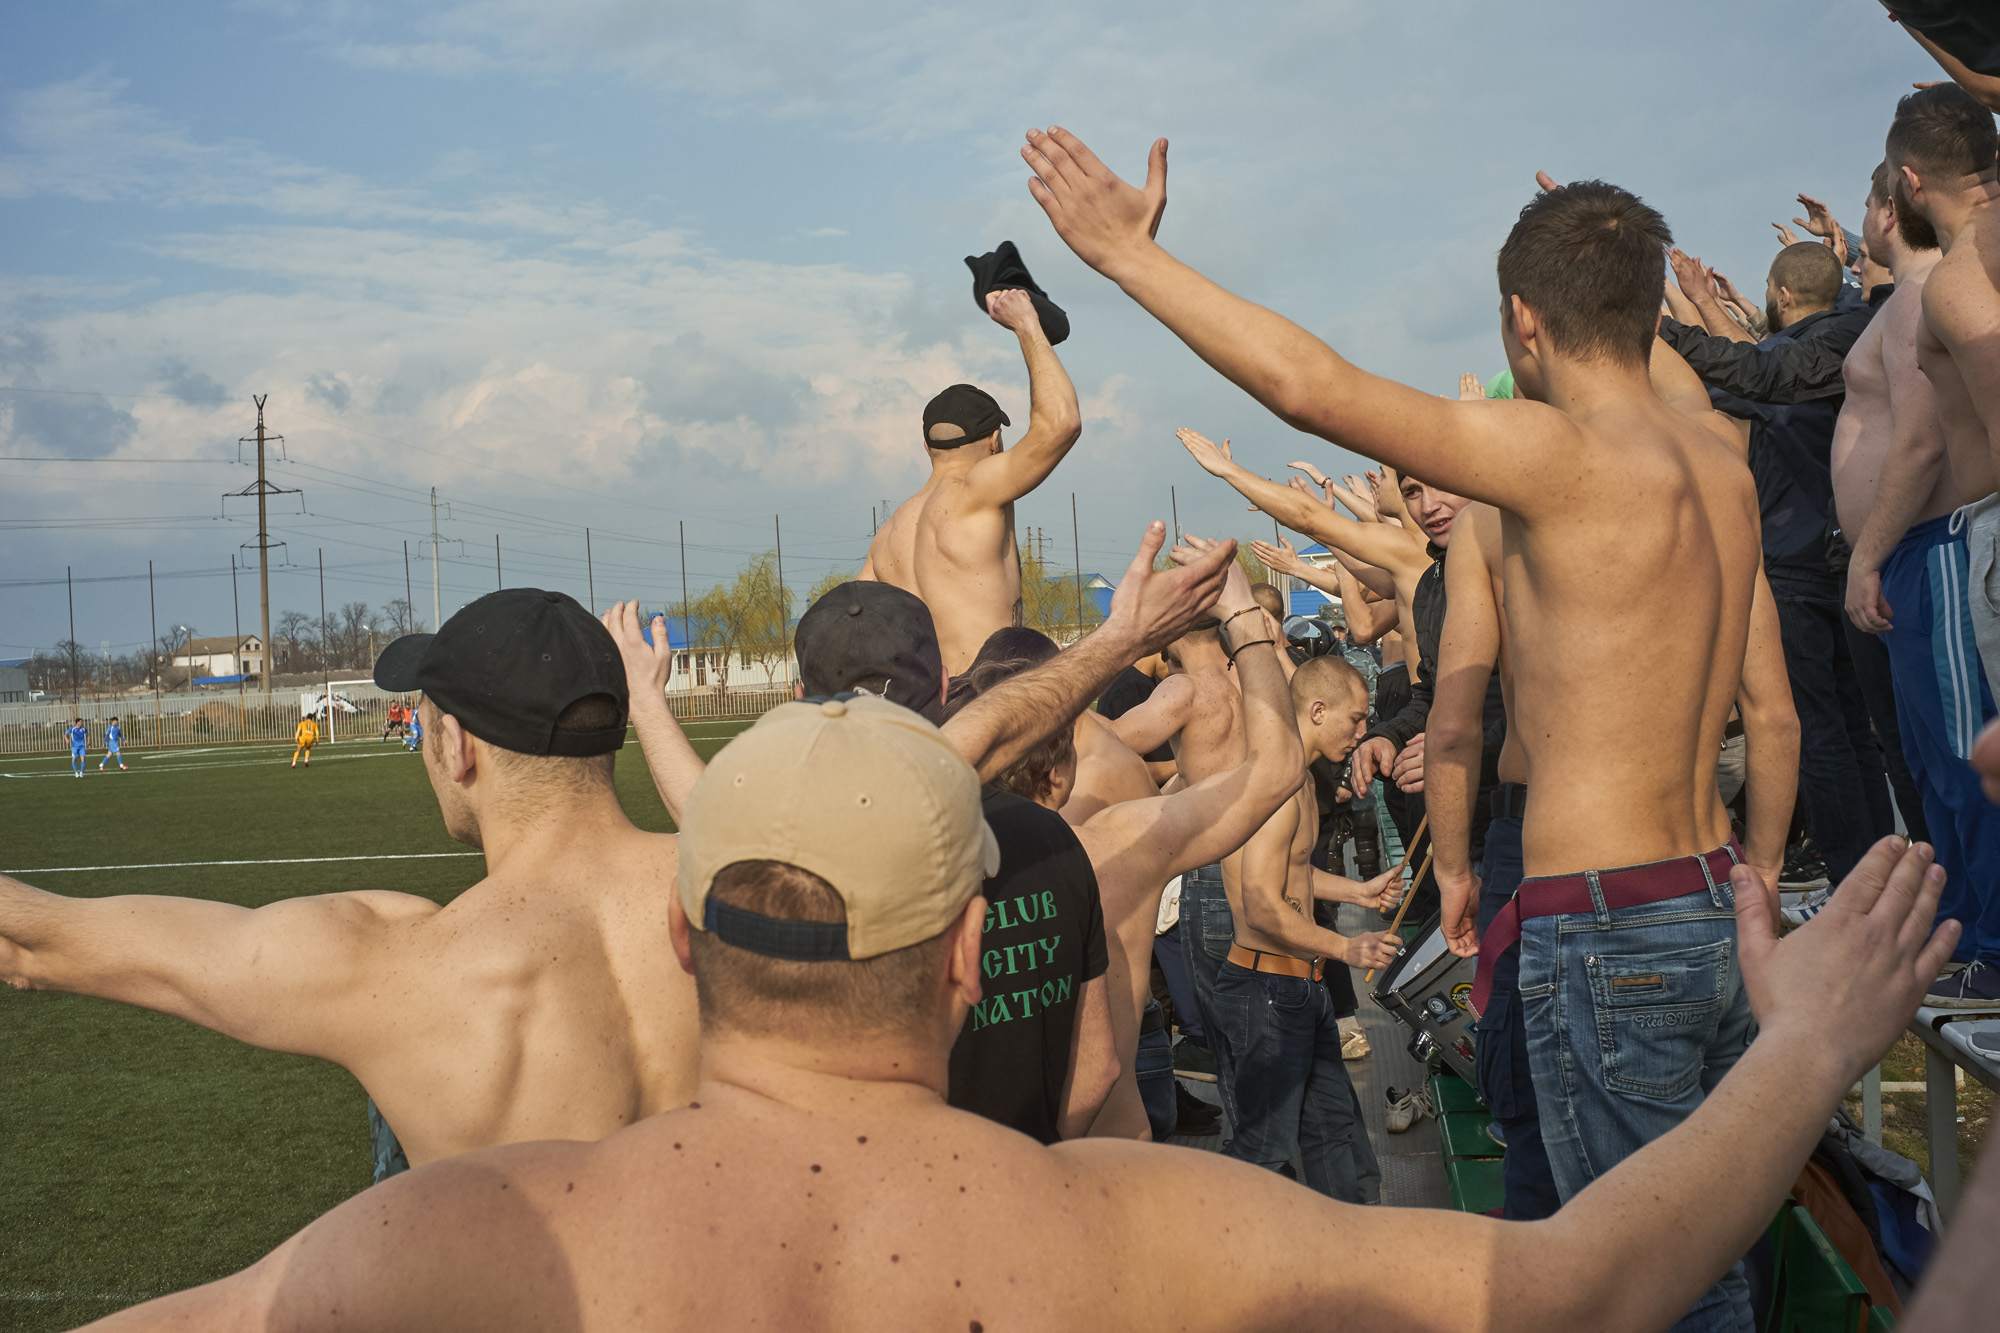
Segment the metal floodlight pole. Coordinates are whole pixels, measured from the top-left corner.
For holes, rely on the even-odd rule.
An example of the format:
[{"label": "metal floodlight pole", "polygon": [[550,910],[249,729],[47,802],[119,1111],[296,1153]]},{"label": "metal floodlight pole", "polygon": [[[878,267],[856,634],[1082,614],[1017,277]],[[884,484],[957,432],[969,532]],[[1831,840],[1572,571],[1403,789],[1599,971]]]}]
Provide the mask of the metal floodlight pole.
[{"label": "metal floodlight pole", "polygon": [[1080,556],[1080,533],[1077,520],[1076,494],[1072,491],[1073,550],[1075,561],[1077,632],[1080,638],[1083,631],[1083,607]]},{"label": "metal floodlight pole", "polygon": [[504,578],[501,568],[501,558],[500,535],[496,532],[495,539],[496,577],[496,590],[504,589]]},{"label": "metal floodlight pole", "polygon": [[232,616],[235,639],[234,663],[239,685],[239,723],[244,705],[244,681],[246,674],[243,661],[243,639],[240,626],[240,598],[237,585],[237,561],[232,552]]},{"label": "metal floodlight pole", "polygon": [[414,607],[410,571],[410,566],[407,539],[403,539],[403,553],[406,576],[406,621],[414,623]]},{"label": "metal floodlight pole", "polygon": [[[148,559],[149,602],[152,642],[149,646],[149,657],[153,658],[155,664],[156,726],[163,726],[162,718],[163,712],[161,700],[160,680],[164,667],[157,661],[157,615],[153,561]],[[156,745],[160,739],[156,736]]]},{"label": "metal floodlight pole", "polygon": [[[77,681],[76,648],[74,618],[73,572],[71,567],[66,566],[66,586],[68,590],[69,622],[69,654],[73,704],[80,710],[80,694]],[[149,589],[151,564],[149,560]]]},{"label": "metal floodlight pole", "polygon": [[789,606],[783,577],[782,554],[782,536],[780,516],[774,514],[774,530],[776,543],[777,593],[782,660],[786,661],[787,685],[791,680],[789,657]]},{"label": "metal floodlight pole", "polygon": [[433,584],[433,613],[432,630],[434,633],[441,624],[439,584],[439,553],[440,535],[438,530],[437,507],[437,490],[433,486],[430,497],[432,522],[431,529]]},{"label": "metal floodlight pole", "polygon": [[691,655],[691,630],[689,616],[689,603],[685,551],[685,523],[683,519],[679,523],[680,577],[682,582],[683,598],[682,609],[684,650]]},{"label": "metal floodlight pole", "polygon": [[586,536],[586,556],[588,585],[590,598],[590,609],[593,616],[597,615],[594,593],[594,565],[591,546],[591,534],[588,525],[585,530]]},{"label": "metal floodlight pole", "polygon": [[334,740],[333,710],[331,701],[330,684],[329,638],[324,585],[324,565],[323,548],[319,548],[318,556],[319,570],[320,598],[322,609],[322,630],[321,649],[323,680],[323,699],[327,720],[327,741],[331,744]]}]

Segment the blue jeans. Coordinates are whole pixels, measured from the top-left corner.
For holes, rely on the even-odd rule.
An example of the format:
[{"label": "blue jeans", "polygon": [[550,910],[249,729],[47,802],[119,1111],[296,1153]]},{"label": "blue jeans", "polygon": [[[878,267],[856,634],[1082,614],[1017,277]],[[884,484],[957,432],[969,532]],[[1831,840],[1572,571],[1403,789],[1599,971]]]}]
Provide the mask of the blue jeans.
[{"label": "blue jeans", "polygon": [[[1521,924],[1519,991],[1542,1133],[1556,1185],[1565,1202],[1625,1158],[1682,1122],[1735,1064],[1753,1035],[1754,1025],[1737,966],[1733,892],[1727,880],[1711,885],[1702,861],[1680,857],[1695,891],[1637,907],[1531,918]],[[1747,1280],[1740,1262],[1673,1327],[1678,1332],[1752,1329]]]},{"label": "blue jeans", "polygon": [[374,1179],[376,1183],[410,1169],[409,1162],[396,1135],[370,1097],[367,1103],[367,1111],[374,1164]]},{"label": "blue jeans", "polygon": [[[1486,1010],[1477,1023],[1475,1062],[1478,1091],[1505,1138],[1503,1217],[1509,1220],[1537,1220],[1555,1214],[1561,1203],[1542,1136],[1518,992],[1519,952],[1517,948],[1499,956],[1492,968],[1492,987]],[[1523,878],[1522,847],[1523,820],[1518,817],[1495,817],[1488,827],[1482,867],[1482,889],[1477,922],[1481,936],[1512,896]]]},{"label": "blue jeans", "polygon": [[[1171,1037],[1164,1025],[1164,1012],[1157,1001],[1149,999],[1142,1019],[1134,1066],[1137,1085],[1155,1141],[1165,1141],[1177,1129],[1177,1104]],[[1160,1025],[1154,1030],[1145,1030],[1156,1021]]]},{"label": "blue jeans", "polygon": [[1331,999],[1320,981],[1251,971],[1225,960],[1215,978],[1216,1019],[1210,1035],[1220,1066],[1224,1049],[1234,1082],[1233,1136],[1224,1154],[1281,1173],[1297,1152],[1303,1164],[1304,1184],[1317,1192],[1350,1203],[1374,1203],[1379,1199],[1380,1173],[1355,1092],[1342,1060],[1340,1034]]},{"label": "blue jeans", "polygon": [[1783,651],[1800,728],[1800,786],[1812,836],[1824,857],[1832,883],[1840,883],[1877,839],[1894,832],[1894,815],[1883,762],[1869,722],[1845,633],[1846,620],[1838,585],[1790,579],[1780,574],[1768,577],[1779,617]]},{"label": "blue jeans", "polygon": [[1178,928],[1207,1043],[1216,1063],[1217,1088],[1226,1118],[1232,1127],[1240,1123],[1234,1097],[1232,1073],[1224,1044],[1216,1034],[1215,982],[1234,937],[1233,918],[1226,896],[1219,862],[1188,871],[1182,878],[1182,907]]},{"label": "blue jeans", "polygon": [[1200,1005],[1184,951],[1179,921],[1175,925],[1155,936],[1153,950],[1173,1002],[1181,1034],[1184,1038],[1206,1048],[1207,1040]]}]

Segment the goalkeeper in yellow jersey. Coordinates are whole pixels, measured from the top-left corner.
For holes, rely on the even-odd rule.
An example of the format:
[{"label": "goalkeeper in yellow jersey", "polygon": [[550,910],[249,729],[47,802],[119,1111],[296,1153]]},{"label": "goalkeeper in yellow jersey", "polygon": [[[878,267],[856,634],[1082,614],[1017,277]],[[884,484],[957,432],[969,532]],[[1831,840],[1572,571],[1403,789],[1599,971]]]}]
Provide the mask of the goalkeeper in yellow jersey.
[{"label": "goalkeeper in yellow jersey", "polygon": [[300,765],[301,757],[309,767],[311,749],[319,737],[319,729],[315,717],[308,716],[302,718],[295,733],[295,748],[291,765],[294,769]]}]

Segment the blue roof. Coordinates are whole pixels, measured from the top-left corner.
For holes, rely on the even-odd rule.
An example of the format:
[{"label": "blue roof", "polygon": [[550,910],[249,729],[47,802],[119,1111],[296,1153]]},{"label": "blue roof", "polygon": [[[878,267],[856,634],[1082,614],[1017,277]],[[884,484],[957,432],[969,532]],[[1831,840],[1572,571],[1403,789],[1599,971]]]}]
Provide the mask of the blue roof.
[{"label": "blue roof", "polygon": [[25,668],[30,662],[32,658],[21,658],[19,659],[0,659],[0,667],[10,667]]},{"label": "blue roof", "polygon": [[247,674],[236,674],[238,675],[198,677],[192,682],[197,685],[227,684],[244,682],[249,678]]},{"label": "blue roof", "polygon": [[[640,613],[642,635],[648,644],[652,644],[651,625],[653,615],[661,615],[665,617],[669,649],[675,652],[689,649],[692,634],[694,646],[713,647],[726,638],[713,619],[697,616],[684,618],[663,611]],[[794,616],[788,623],[788,629],[795,631],[800,620]]]},{"label": "blue roof", "polygon": [[1316,543],[1298,549],[1298,554],[1302,556],[1309,555],[1322,555],[1331,553],[1328,547],[1320,543]]},{"label": "blue roof", "polygon": [[1289,597],[1289,609],[1291,614],[1309,616],[1317,614],[1321,608],[1330,604],[1334,600],[1320,589],[1310,588],[1293,591]]},{"label": "blue roof", "polygon": [[1101,616],[1108,617],[1115,590],[1111,588],[1086,588],[1085,591]]}]

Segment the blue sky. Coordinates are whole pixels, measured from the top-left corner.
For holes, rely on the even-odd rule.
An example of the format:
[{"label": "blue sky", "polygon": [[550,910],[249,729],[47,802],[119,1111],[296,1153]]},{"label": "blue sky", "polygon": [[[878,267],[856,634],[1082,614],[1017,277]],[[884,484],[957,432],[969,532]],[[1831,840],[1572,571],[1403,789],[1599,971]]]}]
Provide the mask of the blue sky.
[{"label": "blue sky", "polygon": [[586,593],[584,527],[591,527],[597,596],[678,597],[680,524],[696,591],[726,577],[783,522],[787,580],[802,590],[830,569],[858,569],[874,505],[921,484],[918,413],[929,394],[959,378],[985,383],[1022,422],[1027,385],[1012,338],[974,310],[962,257],[1012,237],[1076,328],[1061,350],[1085,406],[1084,438],[1017,518],[1069,541],[1070,492],[1078,493],[1084,568],[1117,571],[1173,487],[1184,528],[1249,538],[1268,530],[1178,448],[1177,425],[1235,439],[1239,457],[1276,476],[1292,458],[1351,466],[1337,448],[1290,432],[1210,371],[1062,248],[1027,194],[1017,148],[1027,125],[1061,123],[1134,175],[1153,135],[1174,142],[1164,244],[1220,281],[1299,320],[1366,367],[1445,393],[1461,371],[1501,369],[1491,259],[1539,170],[1627,184],[1664,211],[1683,244],[1755,292],[1799,190],[1826,198],[1852,227],[1896,96],[1936,70],[1871,0],[1656,5],[1342,0],[1234,5],[649,3],[625,0],[179,4],[13,2],[0,55],[0,386],[0,656],[21,655],[67,635],[64,568],[76,571],[77,640],[126,652],[148,638],[146,560],[160,570],[159,623],[230,632],[229,557],[255,530],[235,452],[261,392],[290,459],[273,478],[306,493],[273,506],[289,563],[273,570],[273,608],[318,612],[317,552],[325,550],[329,604],[401,596],[404,542],[429,531],[428,488],[447,499],[444,613],[493,586],[496,533],[506,580]]}]

